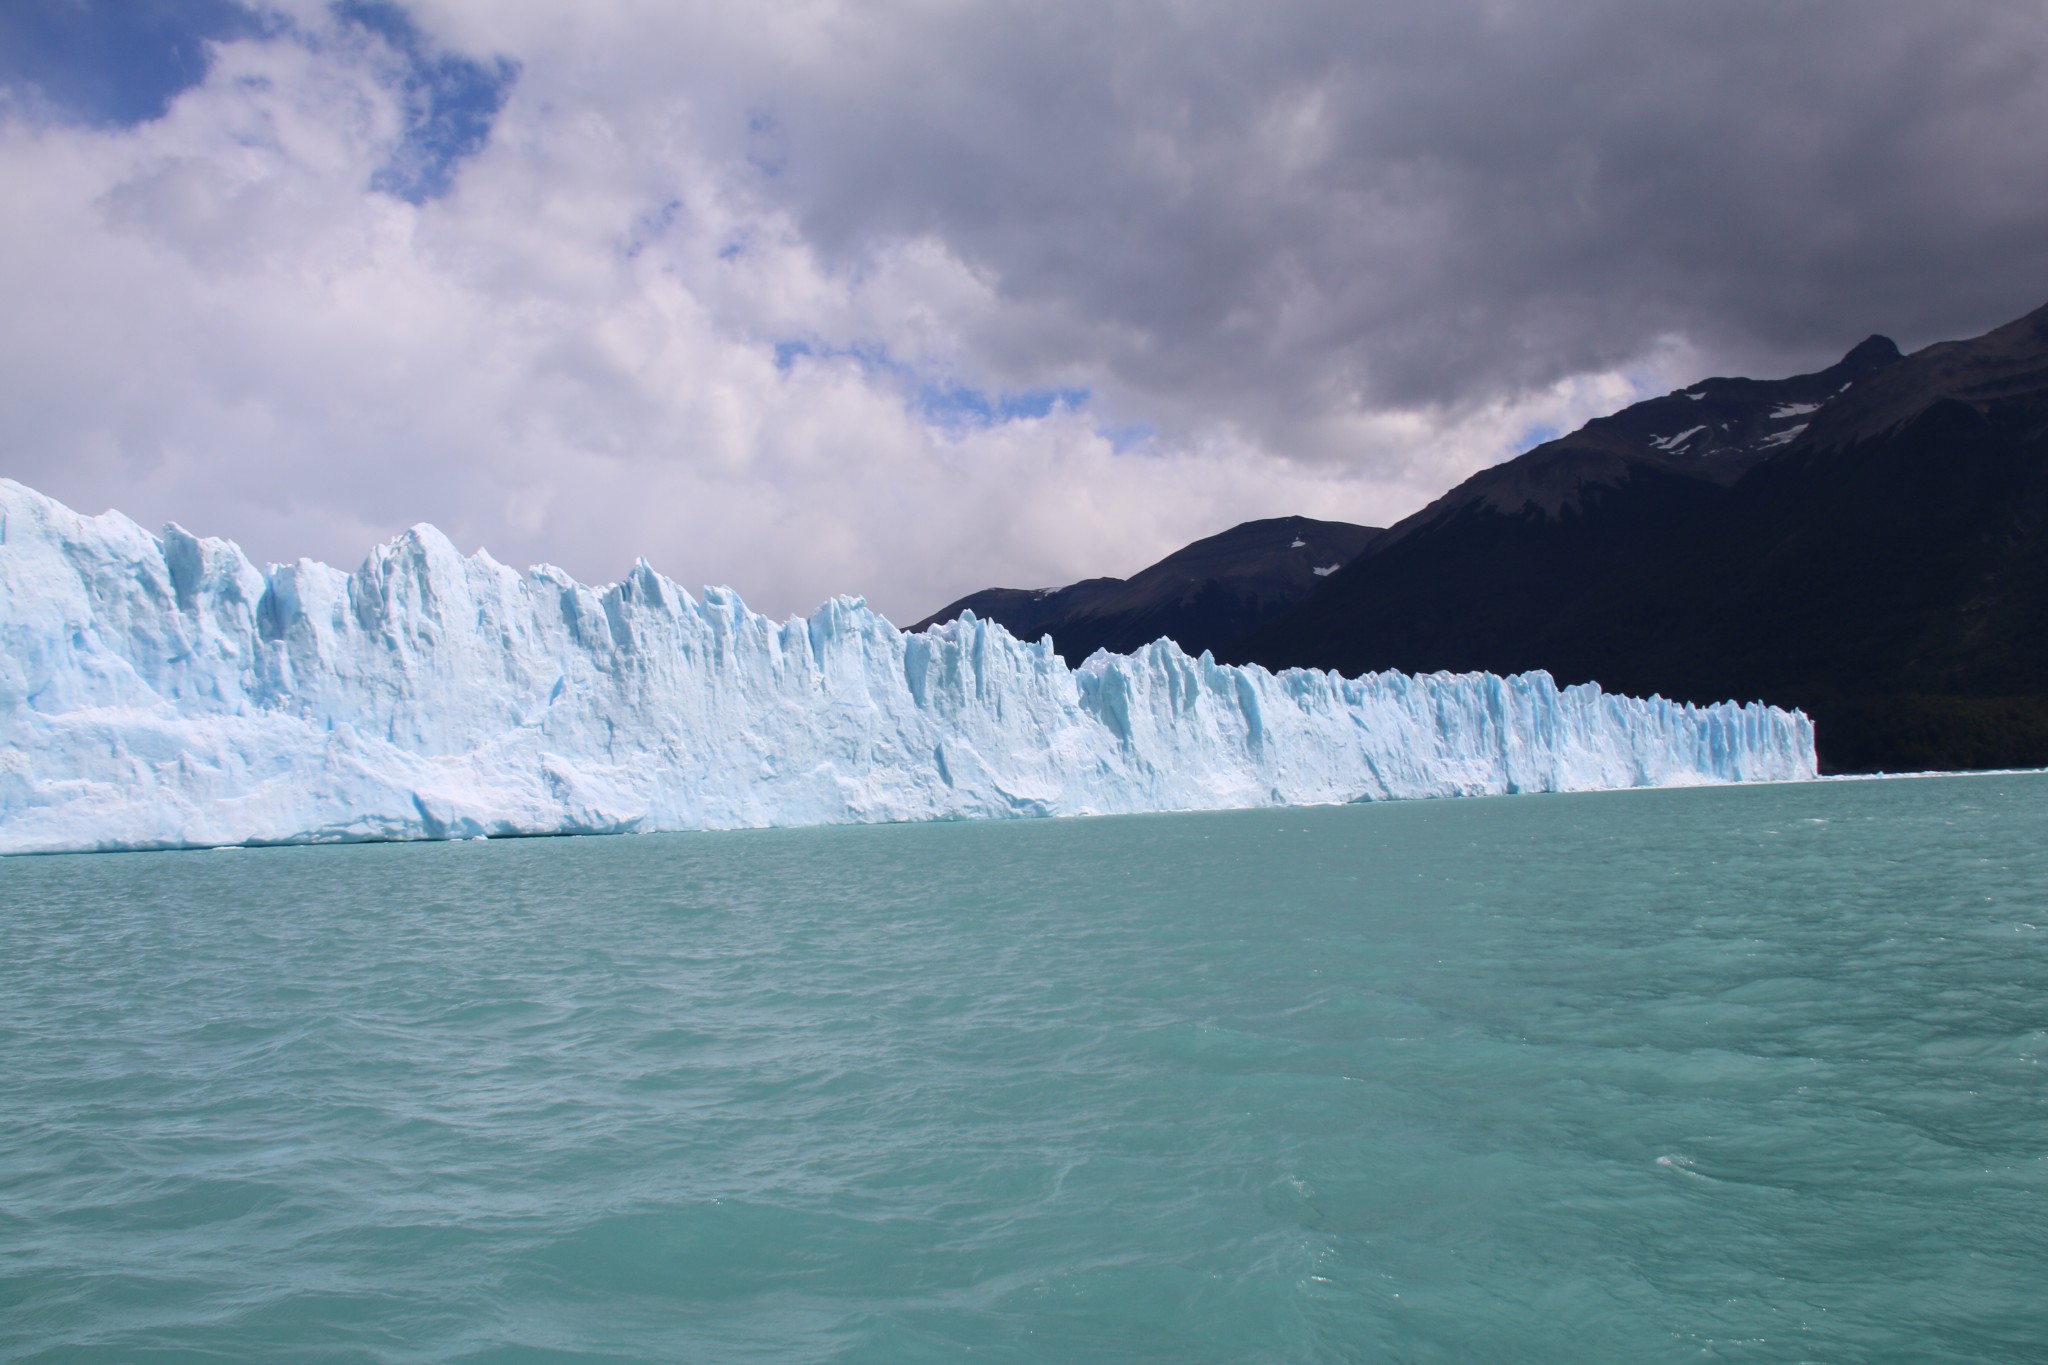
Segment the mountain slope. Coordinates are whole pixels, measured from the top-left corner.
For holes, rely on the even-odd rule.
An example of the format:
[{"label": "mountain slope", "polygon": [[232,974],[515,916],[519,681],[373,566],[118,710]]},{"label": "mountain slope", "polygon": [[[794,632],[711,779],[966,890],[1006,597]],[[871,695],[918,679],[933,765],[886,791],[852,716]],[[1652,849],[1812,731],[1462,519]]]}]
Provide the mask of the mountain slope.
[{"label": "mountain slope", "polygon": [[[1804,707],[1816,717],[1822,763],[1830,771],[2048,765],[2048,320],[2046,308],[1975,340],[1939,344],[1902,359],[1882,337],[1865,342],[1830,370],[1780,381],[1714,380],[1630,408],[1479,475],[1395,527],[1305,602],[1263,623],[1228,651],[1232,660],[1343,669],[1548,669],[1559,678],[1701,701],[1737,695]],[[1685,404],[1711,419],[1666,433]]]},{"label": "mountain slope", "polygon": [[1261,620],[1309,596],[1323,578],[1354,557],[1382,533],[1378,529],[1296,516],[1247,522],[1184,547],[1128,579],[1098,578],[1051,590],[986,589],[952,603],[909,629],[918,632],[971,610],[978,618],[997,621],[1020,639],[1033,640],[1049,634],[1061,656],[1073,666],[1100,648],[1124,654],[1162,637],[1174,640],[1189,655],[1221,650]]},{"label": "mountain slope", "polygon": [[1592,490],[1618,488],[1638,480],[1654,483],[1670,478],[1725,486],[1804,435],[1816,413],[1851,389],[1898,364],[1902,357],[1889,338],[1873,335],[1825,370],[1779,380],[1711,378],[1670,394],[1642,401],[1473,476],[1417,513],[1391,527],[1382,548],[1476,508],[1512,516],[1534,511],[1550,522],[1582,508]]}]

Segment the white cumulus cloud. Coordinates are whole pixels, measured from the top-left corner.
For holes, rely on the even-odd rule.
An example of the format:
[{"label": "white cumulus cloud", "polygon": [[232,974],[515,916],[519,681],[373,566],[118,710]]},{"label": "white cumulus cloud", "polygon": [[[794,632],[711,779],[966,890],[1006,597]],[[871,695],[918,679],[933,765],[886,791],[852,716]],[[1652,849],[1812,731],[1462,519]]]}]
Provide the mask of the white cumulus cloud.
[{"label": "white cumulus cloud", "polygon": [[[443,195],[412,204],[373,187],[408,135],[405,53],[322,4],[217,47],[205,80],[135,127],[77,126],[17,93],[0,110],[0,471],[72,502],[239,538],[257,557],[357,561],[369,545],[420,519],[510,562],[553,561],[588,579],[613,579],[641,554],[684,582],[729,582],[760,608],[785,613],[849,591],[905,623],[970,589],[1130,572],[1183,542],[1250,517],[1292,513],[1386,523],[1533,438],[1685,381],[1725,355],[1832,359],[1808,320],[1772,328],[1707,303],[1661,228],[1595,271],[1565,216],[1626,206],[1610,162],[1461,121],[1403,67],[1437,52],[1446,71],[1534,78],[1569,64],[1561,47],[1518,55],[1426,22],[1367,25],[1309,5],[1260,23],[1232,7],[463,3],[423,0],[410,9],[435,50],[516,65],[508,98]],[[1971,105],[1980,127],[2036,99],[2035,67],[2007,62],[2007,95]],[[2003,198],[1982,211],[1992,226],[2039,222],[2038,210]],[[1536,159],[1515,176],[1485,178],[1518,149]],[[1989,150],[1987,180],[2032,152]],[[1494,6],[1513,40],[1523,10]]]}]

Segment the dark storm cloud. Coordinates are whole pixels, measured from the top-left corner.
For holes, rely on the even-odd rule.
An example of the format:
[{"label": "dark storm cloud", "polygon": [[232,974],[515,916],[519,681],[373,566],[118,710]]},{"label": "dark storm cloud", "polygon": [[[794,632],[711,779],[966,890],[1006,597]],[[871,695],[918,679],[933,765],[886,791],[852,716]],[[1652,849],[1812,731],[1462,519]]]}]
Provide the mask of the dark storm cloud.
[{"label": "dark storm cloud", "polygon": [[1136,395],[1270,427],[1327,405],[1452,405],[1634,360],[1661,335],[1683,335],[1710,357],[1764,368],[1824,359],[1878,328],[1912,342],[2000,322],[2048,299],[2048,12],[2031,5],[1843,0],[1654,4],[1554,0],[1549,4],[969,6],[845,34],[830,63],[774,96],[776,194],[790,196],[814,240],[848,252],[881,235],[930,233],[988,274],[1019,311],[1016,328],[984,341],[989,354],[1031,371],[1080,360],[1105,366]]},{"label": "dark storm cloud", "polygon": [[0,470],[75,504],[240,536],[260,556],[357,562],[367,544],[423,517],[518,564],[547,559],[599,579],[635,553],[690,581],[732,581],[778,612],[856,590],[909,620],[973,589],[1128,572],[1246,517],[1300,514],[1386,524],[1536,439],[1703,372],[1780,373],[1830,360],[1874,329],[1910,345],[1993,326],[2048,299],[2048,42],[2041,5],[1831,0],[1388,4],[1187,0],[694,0],[683,6],[628,0],[193,0],[29,0],[0,10]]}]

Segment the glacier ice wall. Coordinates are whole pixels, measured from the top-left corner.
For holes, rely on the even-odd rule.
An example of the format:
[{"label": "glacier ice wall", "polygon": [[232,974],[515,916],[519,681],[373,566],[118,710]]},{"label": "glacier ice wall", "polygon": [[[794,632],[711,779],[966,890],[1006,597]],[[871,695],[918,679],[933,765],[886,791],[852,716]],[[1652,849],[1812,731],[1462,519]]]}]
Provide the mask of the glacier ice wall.
[{"label": "glacier ice wall", "polygon": [[1548,676],[1271,673],[1189,658],[1167,641],[1069,669],[1045,642],[1025,643],[971,616],[910,636],[849,597],[780,624],[750,611],[725,589],[693,597],[642,562],[620,583],[592,589],[547,566],[519,573],[480,554],[468,558],[424,524],[377,549],[353,575],[309,561],[257,570],[234,544],[168,527],[157,537],[116,512],[87,518],[15,482],[0,480],[0,852],[203,846],[242,843],[651,830],[1173,810],[1813,777],[1813,730],[1805,715],[1754,705],[1689,706],[1555,686]]}]

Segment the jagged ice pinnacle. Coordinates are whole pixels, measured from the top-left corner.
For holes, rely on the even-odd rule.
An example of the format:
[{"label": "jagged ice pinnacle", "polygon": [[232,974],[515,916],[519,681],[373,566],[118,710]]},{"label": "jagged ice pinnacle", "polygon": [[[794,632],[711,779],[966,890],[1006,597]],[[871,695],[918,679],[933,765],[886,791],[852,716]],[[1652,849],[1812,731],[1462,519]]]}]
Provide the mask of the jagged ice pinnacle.
[{"label": "jagged ice pinnacle", "polygon": [[851,597],[777,624],[720,588],[693,597],[641,561],[621,583],[593,589],[548,566],[517,572],[422,525],[377,549],[353,575],[309,560],[258,570],[234,544],[167,527],[156,537],[117,512],[87,518],[15,482],[0,479],[0,852],[182,847],[252,843],[627,831],[1178,810],[1805,778],[1815,775],[1812,725],[1804,715],[1755,704],[1698,707],[1555,686],[1549,676],[1280,673],[1189,658],[1168,641],[1068,668],[1045,641],[1025,643],[971,616],[909,636]]}]

